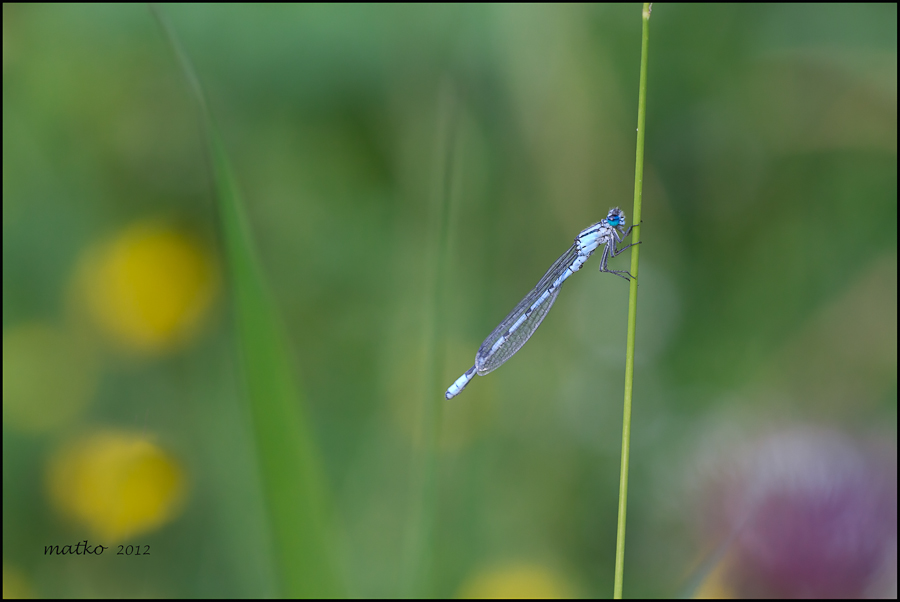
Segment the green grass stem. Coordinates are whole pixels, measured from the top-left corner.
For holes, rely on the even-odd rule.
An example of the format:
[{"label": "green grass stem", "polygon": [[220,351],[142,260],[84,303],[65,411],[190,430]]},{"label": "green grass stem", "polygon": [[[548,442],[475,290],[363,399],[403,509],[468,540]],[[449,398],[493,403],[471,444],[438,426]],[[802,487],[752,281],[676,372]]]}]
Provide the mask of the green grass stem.
[{"label": "green grass stem", "polygon": [[411,508],[405,554],[404,595],[408,597],[432,597],[432,577],[435,540],[434,535],[435,528],[439,463],[439,448],[445,385],[442,381],[446,342],[445,292],[449,259],[452,186],[458,116],[458,102],[450,82],[444,82],[439,96],[435,175],[430,230],[433,243],[430,255],[432,281],[429,287],[429,297],[426,303],[428,314],[426,318],[427,329],[425,337],[426,367],[424,396],[420,414],[421,445],[413,453]]},{"label": "green grass stem", "polygon": [[[614,598],[621,599],[623,587],[625,537],[632,403],[638,282],[638,270],[640,246],[636,245],[632,247],[630,272],[634,277],[630,284],[623,419],[622,444],[615,569]],[[648,56],[649,20],[651,12],[651,3],[644,3],[642,11],[642,38],[635,174],[632,243],[640,243],[640,235],[645,127],[646,85]]]},{"label": "green grass stem", "polygon": [[317,450],[305,412],[305,401],[295,380],[292,368],[292,358],[281,321],[258,260],[250,226],[233,172],[198,78],[172,27],[159,7],[153,6],[153,12],[174,52],[200,111],[213,174],[220,237],[227,266],[243,388],[249,407],[264,498],[267,508],[277,572],[281,582],[280,593],[286,597],[340,597],[342,593],[332,542],[330,507]]}]

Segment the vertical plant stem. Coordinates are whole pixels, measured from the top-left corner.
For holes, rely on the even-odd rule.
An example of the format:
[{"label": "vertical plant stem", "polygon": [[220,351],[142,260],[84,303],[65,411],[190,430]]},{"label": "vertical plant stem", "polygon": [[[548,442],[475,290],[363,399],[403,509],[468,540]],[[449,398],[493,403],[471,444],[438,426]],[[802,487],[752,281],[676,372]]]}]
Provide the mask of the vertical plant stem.
[{"label": "vertical plant stem", "polygon": [[263,498],[266,504],[273,545],[273,558],[280,581],[280,596],[292,598],[328,598],[345,596],[333,543],[332,506],[312,427],[306,413],[306,400],[293,372],[293,361],[279,312],[269,290],[269,284],[257,254],[253,233],[245,213],[245,206],[225,148],[193,65],[161,8],[151,4],[151,9],[175,55],[199,107],[210,158],[223,254],[227,264],[243,393],[247,403],[256,447]]},{"label": "vertical plant stem", "polygon": [[[634,277],[630,284],[623,419],[623,425],[616,554],[614,593],[614,599],[621,599],[623,586],[625,534],[629,461],[631,417],[632,402],[638,281],[638,269],[640,245],[632,247],[630,272]],[[632,242],[637,244],[640,240],[640,234],[645,126],[646,82],[648,55],[649,21],[651,10],[651,3],[644,3],[642,13],[643,18],[636,155]]]},{"label": "vertical plant stem", "polygon": [[441,90],[438,111],[436,186],[432,211],[432,278],[429,303],[430,321],[426,342],[426,362],[425,393],[421,414],[421,455],[414,458],[412,481],[412,499],[406,555],[405,596],[410,597],[429,597],[433,595],[431,589],[438,476],[439,443],[444,395],[440,379],[444,363],[445,337],[445,287],[449,253],[451,213],[451,191],[454,168],[455,140],[458,112],[457,102],[451,84],[445,80]]}]

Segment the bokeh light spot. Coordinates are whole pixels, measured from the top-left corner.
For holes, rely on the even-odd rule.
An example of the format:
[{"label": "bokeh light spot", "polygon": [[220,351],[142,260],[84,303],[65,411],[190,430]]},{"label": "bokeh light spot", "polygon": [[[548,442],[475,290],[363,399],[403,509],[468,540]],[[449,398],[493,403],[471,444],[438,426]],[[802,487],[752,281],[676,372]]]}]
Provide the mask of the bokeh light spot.
[{"label": "bokeh light spot", "polygon": [[495,569],[491,569],[477,574],[461,587],[459,598],[473,598],[492,599],[504,598],[511,599],[553,599],[573,597],[572,589],[554,572],[542,566],[530,564],[517,564]]},{"label": "bokeh light spot", "polygon": [[68,423],[85,409],[94,396],[98,379],[99,367],[90,348],[83,340],[47,324],[34,322],[15,326],[3,334],[3,409],[4,419],[8,425],[26,432],[44,432]]},{"label": "bokeh light spot", "polygon": [[25,599],[36,598],[24,574],[19,569],[3,566],[3,599]]},{"label": "bokeh light spot", "polygon": [[176,514],[185,491],[185,478],[178,463],[145,436],[114,432],[102,432],[80,439],[62,448],[51,461],[48,472],[48,485],[52,500],[61,513],[90,529],[92,533],[108,542],[120,541],[126,537],[151,531],[171,520]]},{"label": "bokeh light spot", "polygon": [[163,223],[146,221],[130,226],[110,243],[91,250],[83,261],[80,280],[93,321],[120,346],[132,351],[148,353],[164,352],[192,338],[210,306],[217,288],[217,273],[210,255],[194,240]]}]

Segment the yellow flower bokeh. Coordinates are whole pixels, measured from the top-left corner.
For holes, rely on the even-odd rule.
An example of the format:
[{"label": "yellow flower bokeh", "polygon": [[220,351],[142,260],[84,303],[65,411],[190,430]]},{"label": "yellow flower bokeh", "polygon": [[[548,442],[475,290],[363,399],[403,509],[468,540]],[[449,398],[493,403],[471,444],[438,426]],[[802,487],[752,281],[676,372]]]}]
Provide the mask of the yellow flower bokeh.
[{"label": "yellow flower bokeh", "polygon": [[3,599],[28,599],[35,598],[34,593],[30,586],[28,581],[23,572],[15,568],[4,565],[2,573],[3,583]]},{"label": "yellow flower bokeh", "polygon": [[462,586],[458,597],[469,599],[554,599],[575,597],[572,589],[557,573],[543,566],[535,564],[514,564],[477,573]]},{"label": "yellow flower bokeh", "polygon": [[60,449],[51,460],[48,470],[48,489],[54,506],[63,514],[88,529],[108,545],[128,537],[152,531],[174,518],[181,506],[186,486],[183,471],[176,461],[145,436],[120,432],[101,432],[77,440]]},{"label": "yellow flower bokeh", "polygon": [[99,375],[99,364],[91,348],[84,338],[42,322],[30,322],[10,327],[3,335],[3,415],[7,425],[25,432],[45,432],[69,423],[83,412],[95,396]]},{"label": "yellow flower bokeh", "polygon": [[737,597],[735,592],[729,583],[728,577],[728,573],[730,569],[730,562],[727,557],[718,562],[709,572],[693,594],[693,599],[733,599]]},{"label": "yellow flower bokeh", "polygon": [[167,351],[192,338],[210,307],[218,286],[217,271],[211,256],[200,244],[176,229],[162,222],[148,220],[137,223],[126,229],[110,242],[91,249],[82,260],[77,279],[81,294],[94,323],[122,348],[141,353],[157,353]]}]

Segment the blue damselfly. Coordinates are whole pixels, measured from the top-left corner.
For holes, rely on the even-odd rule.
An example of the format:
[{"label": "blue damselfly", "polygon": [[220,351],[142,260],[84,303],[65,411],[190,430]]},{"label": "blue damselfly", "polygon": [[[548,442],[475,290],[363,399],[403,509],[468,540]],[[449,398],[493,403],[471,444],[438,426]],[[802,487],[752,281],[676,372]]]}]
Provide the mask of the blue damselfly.
[{"label": "blue damselfly", "polygon": [[579,269],[600,246],[604,246],[599,271],[615,274],[627,280],[632,277],[628,272],[608,269],[607,264],[608,259],[616,256],[634,244],[617,247],[630,234],[632,227],[624,231],[625,215],[619,208],[612,208],[604,220],[583,230],[576,238],[574,243],[549,269],[534,288],[491,333],[484,341],[476,354],[475,365],[458,378],[447,390],[445,396],[448,400],[459,394],[476,374],[485,375],[496,369],[513,356],[527,341],[542,322],[558,296],[562,283]]}]

